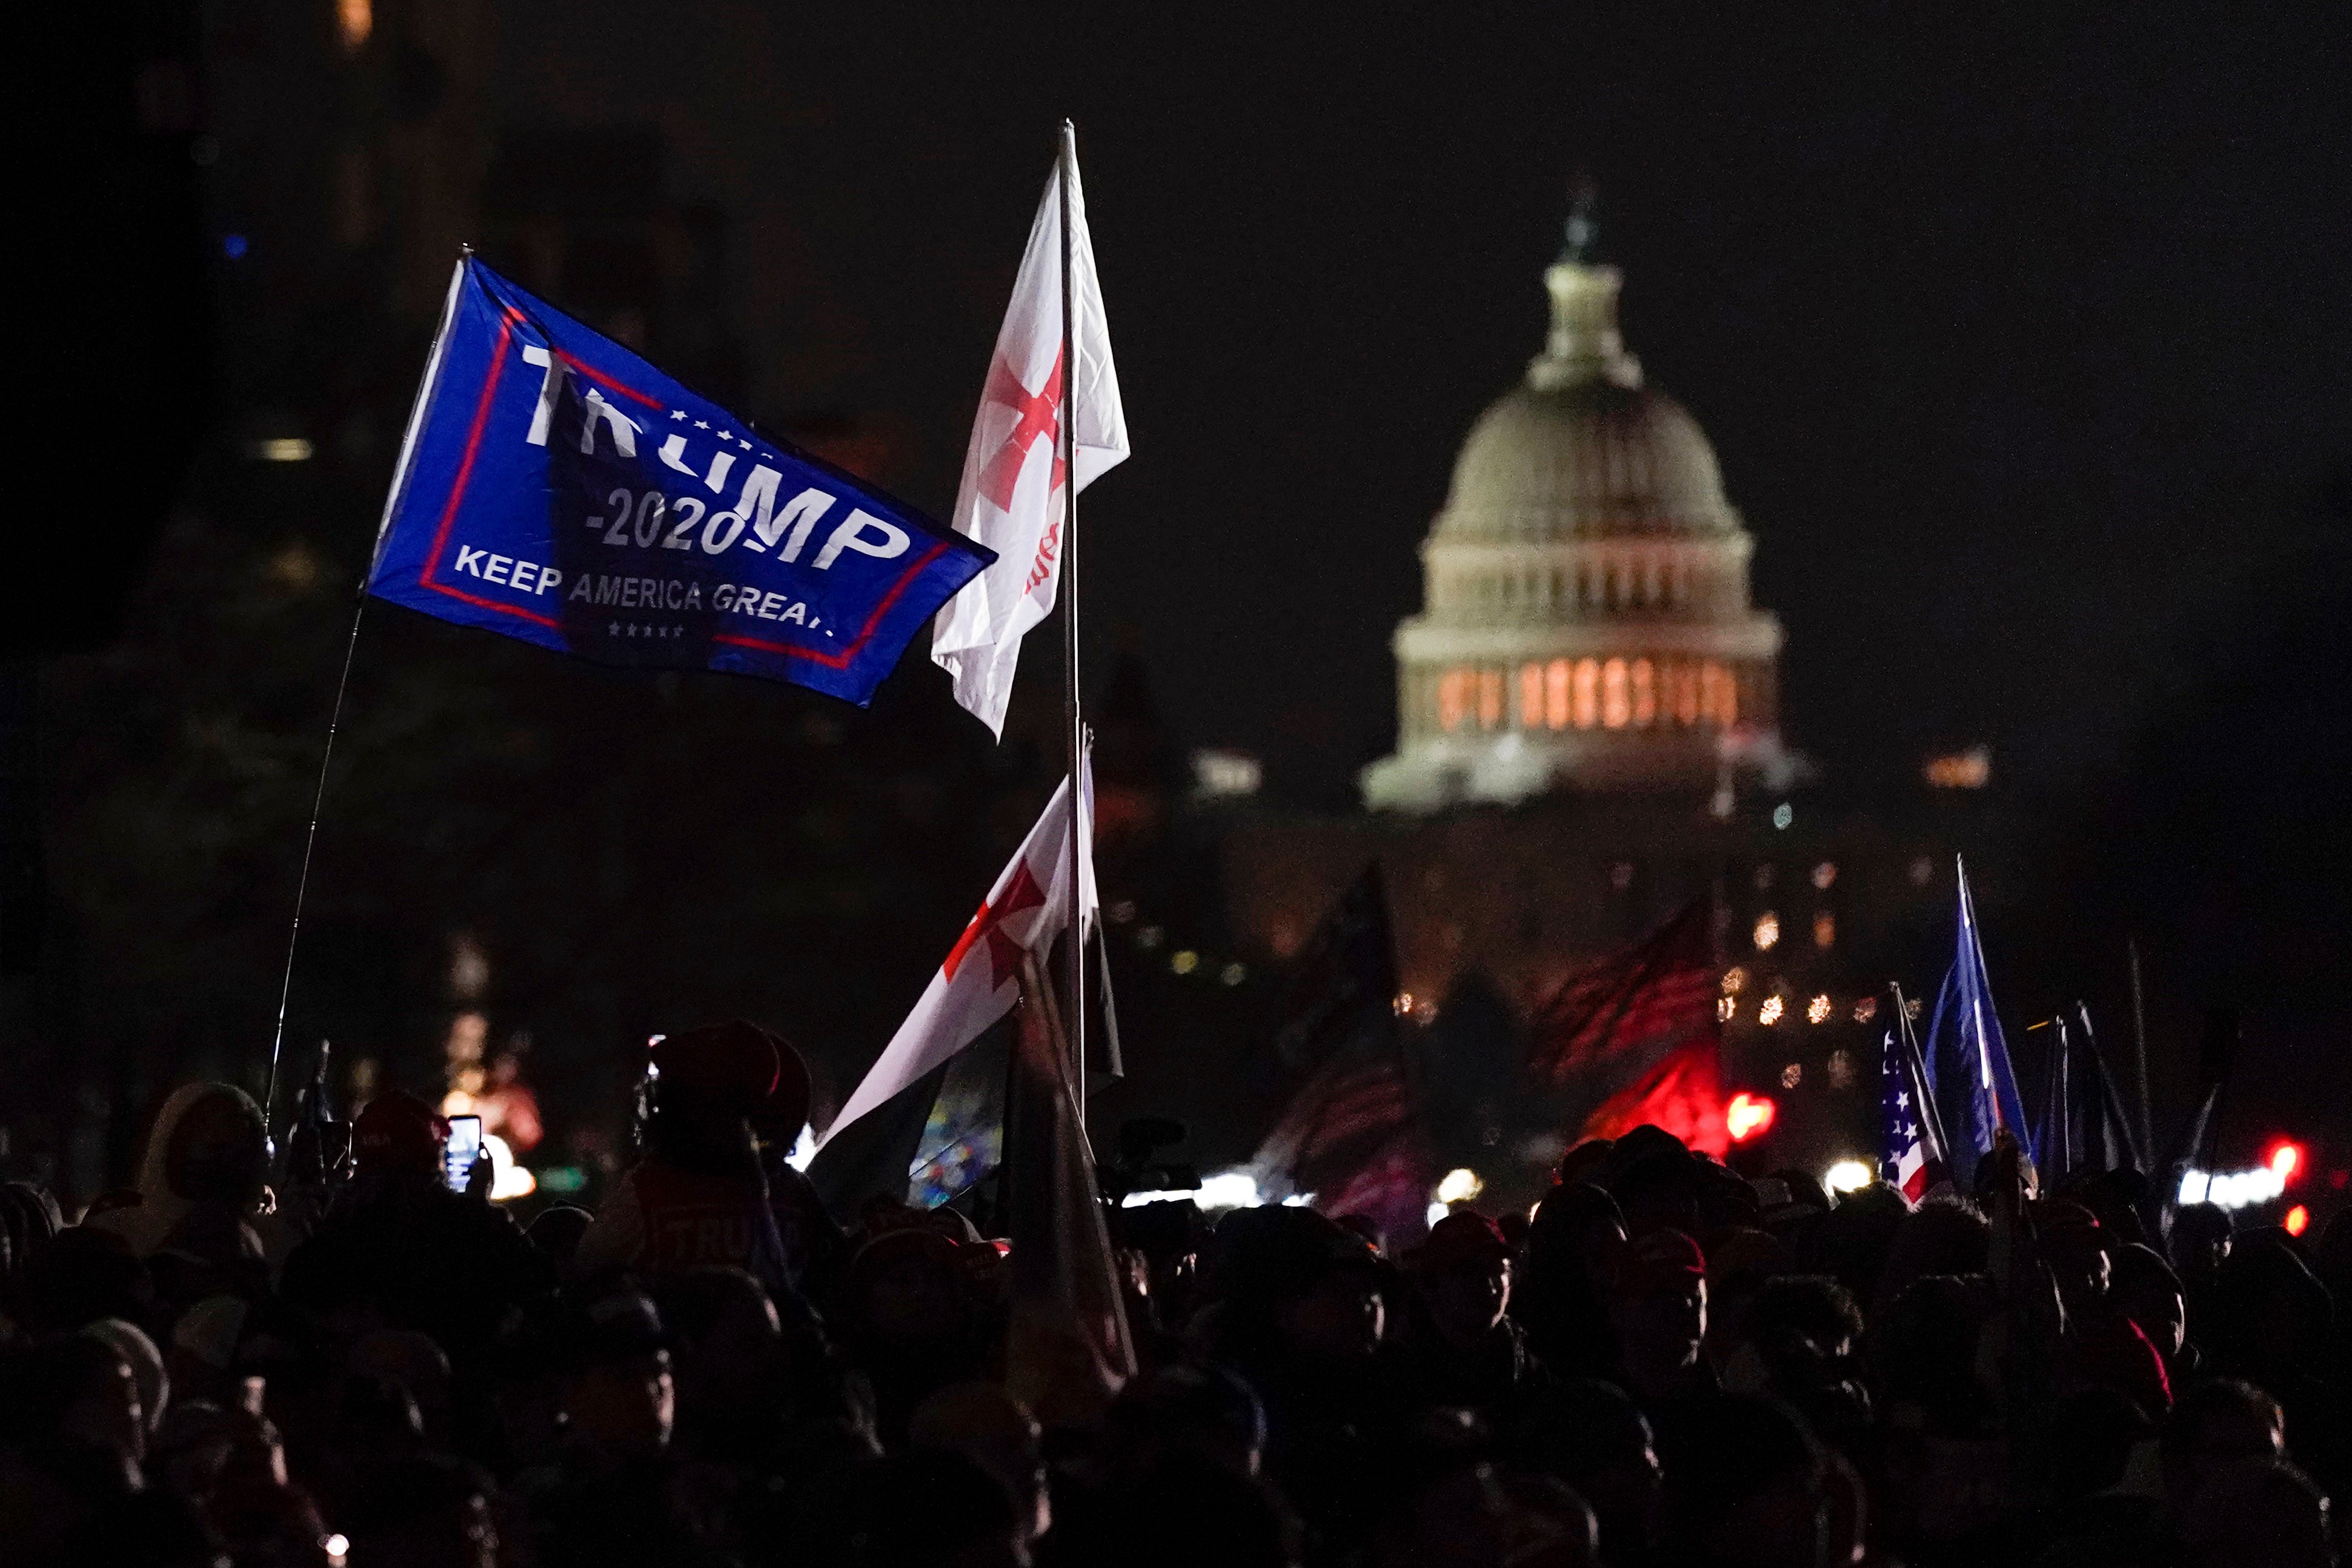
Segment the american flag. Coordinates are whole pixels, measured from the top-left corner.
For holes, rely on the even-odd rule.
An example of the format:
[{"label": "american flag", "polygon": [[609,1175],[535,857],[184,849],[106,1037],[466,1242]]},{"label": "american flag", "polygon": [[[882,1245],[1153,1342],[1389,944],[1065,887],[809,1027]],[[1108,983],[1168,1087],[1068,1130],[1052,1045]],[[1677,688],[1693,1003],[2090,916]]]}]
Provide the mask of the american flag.
[{"label": "american flag", "polygon": [[1391,1234],[1412,1234],[1421,1222],[1436,1173],[1425,1135],[1419,1087],[1396,1010],[1400,992],[1390,910],[1380,868],[1374,863],[1348,890],[1311,938],[1288,996],[1271,1057],[1284,1081],[1276,1091],[1284,1108],[1253,1159],[1255,1168],[1297,1193],[1314,1193],[1318,1207],[1329,1214],[1369,1213]]},{"label": "american flag", "polygon": [[1675,1045],[1718,1033],[1717,1006],[1720,973],[1713,948],[1713,904],[1704,898],[1692,902],[1642,942],[1600,961],[1575,977],[1539,1009],[1532,1029],[1530,1065],[1538,1078],[1558,1087],[1584,1077],[1597,1068],[1648,1069]]},{"label": "american flag", "polygon": [[1402,1049],[1392,1040],[1358,1043],[1329,1059],[1300,1088],[1255,1157],[1256,1167],[1286,1174],[1296,1190],[1331,1194],[1374,1163],[1414,1126],[1416,1107]]},{"label": "american flag", "polygon": [[1885,1035],[1882,1051],[1883,1156],[1881,1165],[1882,1180],[1900,1190],[1907,1200],[1916,1204],[1924,1196],[1928,1181],[1927,1151],[1916,1089],[1892,1027]]}]

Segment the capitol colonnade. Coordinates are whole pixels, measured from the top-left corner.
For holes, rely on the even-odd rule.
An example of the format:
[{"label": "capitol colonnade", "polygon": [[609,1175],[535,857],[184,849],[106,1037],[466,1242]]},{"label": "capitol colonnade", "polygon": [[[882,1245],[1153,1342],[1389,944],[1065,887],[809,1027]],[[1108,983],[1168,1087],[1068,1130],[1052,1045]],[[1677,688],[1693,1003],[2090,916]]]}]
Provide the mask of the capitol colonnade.
[{"label": "capitol colonnade", "polygon": [[1412,670],[1409,698],[1415,731],[1452,736],[1516,731],[1708,729],[1724,731],[1771,723],[1771,667],[1668,653],[1532,660],[1516,664],[1465,662]]},{"label": "capitol colonnade", "polygon": [[1594,258],[1589,216],[1571,218],[1570,246],[1547,272],[1551,331],[1522,382],[1486,410],[1461,447],[1447,500],[1423,545],[1424,607],[1398,626],[1399,735],[1397,752],[1367,769],[1362,783],[1369,806],[1422,812],[1477,801],[1509,803],[1556,788],[1715,790],[1727,767],[1778,753],[1778,621],[1749,600],[1750,536],[1727,499],[1711,444],[1681,405],[1646,384],[1616,324],[1621,273]]}]

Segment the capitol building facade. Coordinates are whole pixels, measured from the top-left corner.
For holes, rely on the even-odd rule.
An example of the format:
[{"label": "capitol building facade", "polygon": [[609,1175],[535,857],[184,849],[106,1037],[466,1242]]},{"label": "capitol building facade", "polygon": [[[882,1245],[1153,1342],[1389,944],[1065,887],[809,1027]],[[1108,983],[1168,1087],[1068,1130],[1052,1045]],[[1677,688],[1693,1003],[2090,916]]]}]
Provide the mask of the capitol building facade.
[{"label": "capitol building facade", "polygon": [[1530,1132],[1555,1131],[1559,1106],[1532,1096],[1518,1073],[1528,1022],[1584,966],[1645,936],[1696,899],[1710,904],[1722,979],[1724,1088],[1769,1094],[1780,1107],[1776,1151],[1809,1160],[1871,1147],[1888,977],[1930,973],[1948,959],[1955,851],[1965,849],[1989,894],[2025,885],[1982,777],[1928,771],[1918,784],[1831,783],[1783,745],[1777,679],[1783,628],[1750,599],[1751,536],[1727,498],[1712,446],[1688,411],[1646,381],[1617,325],[1621,272],[1592,255],[1591,222],[1578,216],[1566,250],[1545,272],[1551,318],[1542,352],[1476,421],[1459,451],[1447,498],[1423,542],[1423,603],[1395,629],[1399,729],[1394,751],[1361,772],[1362,810],[1316,810],[1278,804],[1200,771],[1181,805],[1138,759],[1163,743],[1150,703],[1106,698],[1097,766],[1099,853],[1132,1080],[1122,1101],[1210,1129],[1225,1124],[1263,1039],[1234,984],[1298,963],[1348,889],[1376,867],[1389,903],[1400,993],[1441,1166],[1541,1177],[1512,1152]]},{"label": "capitol building facade", "polygon": [[1619,269],[1591,258],[1590,220],[1571,218],[1570,247],[1544,276],[1552,306],[1549,337],[1519,384],[1493,404],[1475,425],[1455,462],[1449,496],[1423,544],[1424,606],[1396,630],[1399,747],[1361,775],[1368,807],[1424,813],[1473,803],[1512,804],[1559,789],[1727,792],[1738,770],[1784,767],[1775,710],[1780,625],[1749,599],[1751,538],[1727,498],[1712,446],[1687,411],[1646,383],[1618,327]]}]

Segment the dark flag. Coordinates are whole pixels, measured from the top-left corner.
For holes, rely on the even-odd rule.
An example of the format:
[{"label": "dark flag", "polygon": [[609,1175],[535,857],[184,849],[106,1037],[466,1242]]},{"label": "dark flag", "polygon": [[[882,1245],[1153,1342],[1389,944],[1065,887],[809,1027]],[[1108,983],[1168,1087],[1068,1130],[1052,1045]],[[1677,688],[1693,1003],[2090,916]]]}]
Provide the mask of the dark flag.
[{"label": "dark flag", "polygon": [[1005,1387],[1048,1426],[1080,1425],[1098,1419],[1137,1367],[1117,1262],[1111,1248],[1092,1154],[1071,1087],[1069,1047],[1034,957],[1024,959],[1022,994],[1001,1172],[1012,1251],[1005,1355]]},{"label": "dark flag", "polygon": [[1646,1121],[1658,1125],[1696,1148],[1719,1156],[1729,1148],[1720,1087],[1720,972],[1714,948],[1711,900],[1695,900],[1646,938],[1580,972],[1538,1012],[1532,1031],[1528,1068],[1538,1082],[1555,1091],[1580,1088],[1607,1096],[1578,1123],[1574,1142],[1613,1137]]},{"label": "dark flag", "polygon": [[2055,1033],[2047,1069],[2042,1114],[2034,1131],[2038,1172],[2045,1182],[2057,1183],[2081,1173],[2100,1173],[2139,1169],[2139,1155],[2122,1101],[2091,1032],[2086,1008],[2079,1013],[2083,1038],[2075,1040],[2063,1017],[2049,1021]]},{"label": "dark flag", "polygon": [[1284,1194],[1312,1194],[1324,1212],[1369,1214],[1388,1232],[1410,1235],[1423,1223],[1434,1174],[1420,1113],[1418,1087],[1398,1024],[1399,987],[1388,901],[1378,865],[1367,868],[1318,927],[1293,981],[1271,1051],[1281,1072],[1280,1113],[1252,1162],[1261,1180]]},{"label": "dark flag", "polygon": [[2199,1096],[2174,1137],[2162,1170],[2150,1173],[2161,1181],[2160,1198],[2168,1207],[2176,1202],[2183,1174],[2192,1167],[2210,1164],[2218,1137],[2217,1122],[2223,1093],[2232,1075],[2242,1028],[2242,1018],[2234,1008],[2220,1007],[2207,1012],[2200,1036],[2198,1058]]},{"label": "dark flag", "polygon": [[867,1201],[881,1196],[929,1209],[953,1200],[995,1171],[1002,1156],[1005,1092],[1014,1028],[1010,1017],[992,1026],[950,1061],[928,1072],[820,1145],[805,1172],[829,1213],[854,1226]]},{"label": "dark flag", "polygon": [[1315,930],[1294,973],[1273,1043],[1273,1056],[1294,1087],[1349,1045],[1393,1037],[1396,1002],[1400,990],[1389,904],[1378,863],[1368,866]]},{"label": "dark flag", "polygon": [[[806,1164],[805,1173],[827,1212],[844,1226],[856,1226],[866,1205],[876,1198],[906,1201],[926,1163],[923,1152],[932,1120],[953,1063],[938,1066],[834,1137],[827,1137]],[[1005,1047],[992,1052],[999,1071],[1006,1066]],[[977,1045],[966,1056],[988,1055]]]},{"label": "dark flag", "polygon": [[784,680],[866,705],[914,633],[994,558],[993,552],[848,475],[751,429],[742,418],[691,392],[639,356],[538,300],[469,256],[459,263],[401,449],[366,587],[374,597],[604,663],[638,668],[715,669]]},{"label": "dark flag", "polygon": [[1417,1087],[1400,1039],[1358,1041],[1335,1055],[1297,1091],[1252,1162],[1262,1181],[1279,1191],[1312,1196],[1318,1208],[1333,1215],[1368,1214],[1390,1235],[1412,1235],[1423,1224],[1436,1173],[1418,1111]]}]

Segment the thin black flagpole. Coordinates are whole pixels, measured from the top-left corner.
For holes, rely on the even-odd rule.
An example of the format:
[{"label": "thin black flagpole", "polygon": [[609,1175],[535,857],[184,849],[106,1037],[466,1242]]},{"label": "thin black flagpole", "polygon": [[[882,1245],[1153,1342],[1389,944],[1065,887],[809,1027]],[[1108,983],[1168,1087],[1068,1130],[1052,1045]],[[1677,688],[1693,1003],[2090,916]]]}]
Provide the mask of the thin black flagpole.
[{"label": "thin black flagpole", "polygon": [[1080,693],[1076,502],[1078,470],[1075,391],[1079,371],[1075,326],[1076,302],[1074,204],[1076,162],[1074,121],[1065,119],[1061,132],[1059,186],[1062,257],[1063,333],[1061,394],[1061,423],[1064,449],[1064,512],[1060,545],[1060,595],[1064,610],[1067,769],[1071,800],[1068,865],[1071,897],[1067,975],[1069,1001],[1065,1016],[1080,1127],[1084,1129],[1087,1112],[1083,875],[1079,826],[1087,804],[1083,797],[1084,727]]},{"label": "thin black flagpole", "polygon": [[1948,1176],[1957,1183],[1963,1178],[1951,1175],[1948,1147],[1941,1122],[1939,1107],[1936,1104],[1927,1079],[1923,1054],[1911,1024],[1908,1003],[1898,982],[1889,984],[1894,995],[1898,1040],[1907,1069],[1915,1097],[1920,1109],[1922,1127],[1927,1131],[1932,1156],[1945,1165]]},{"label": "thin black flagpole", "polygon": [[450,282],[425,374],[415,395],[367,574],[362,576],[345,656],[332,707],[303,851],[262,1110],[271,1153],[275,1154],[274,1139],[268,1139],[301,919],[332,751],[355,655],[365,606],[367,588],[383,548],[394,504],[405,478],[413,445],[419,430],[457,304],[466,264],[475,254],[472,245],[460,243],[460,258]]},{"label": "thin black flagpole", "polygon": [[[270,1056],[269,1071],[262,1106],[266,1137],[274,1113],[274,1101],[301,920],[332,750],[354,659],[366,599],[362,591],[356,605],[341,670],[332,707],[303,851]],[[274,1138],[268,1140],[274,1155]]]},{"label": "thin black flagpole", "polygon": [[2141,962],[2136,938],[2126,938],[2134,1034],[2137,1128],[2144,1160],[2154,1161],[2155,1155],[2152,1134],[2151,1093],[2143,996]]},{"label": "thin black flagpole", "polygon": [[2056,1031],[2058,1057],[2056,1124],[2053,1137],[2057,1145],[2057,1167],[2053,1179],[2063,1180],[2071,1172],[2074,1162],[2071,1131],[2071,1041],[2063,1016],[2053,1016],[2050,1022]]}]

